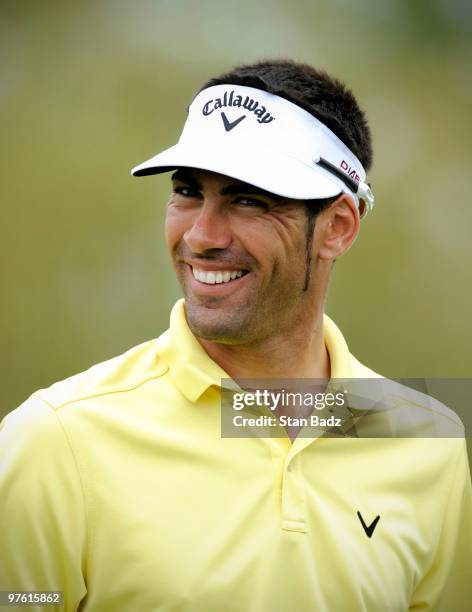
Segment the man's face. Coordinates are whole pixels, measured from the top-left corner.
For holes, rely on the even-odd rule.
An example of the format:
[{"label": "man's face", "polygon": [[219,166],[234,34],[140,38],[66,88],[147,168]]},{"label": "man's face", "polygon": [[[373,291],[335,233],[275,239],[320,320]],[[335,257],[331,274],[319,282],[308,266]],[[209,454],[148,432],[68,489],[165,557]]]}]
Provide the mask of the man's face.
[{"label": "man's face", "polygon": [[304,290],[306,277],[307,217],[305,203],[276,196],[231,178],[207,171],[181,168],[172,176],[173,192],[168,204],[166,220],[166,239],[176,272],[185,297],[189,325],[195,336],[222,343],[233,344],[254,343],[290,329],[313,300],[313,292]]}]

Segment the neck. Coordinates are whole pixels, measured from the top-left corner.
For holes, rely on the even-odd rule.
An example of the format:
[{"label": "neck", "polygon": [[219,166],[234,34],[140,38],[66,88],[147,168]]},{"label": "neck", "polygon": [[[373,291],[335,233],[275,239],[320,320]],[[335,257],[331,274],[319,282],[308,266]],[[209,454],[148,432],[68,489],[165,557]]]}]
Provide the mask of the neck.
[{"label": "neck", "polygon": [[330,368],[329,355],[324,342],[323,333],[323,314],[321,310],[314,318],[310,325],[308,334],[306,325],[256,343],[239,345],[222,344],[200,338],[198,340],[210,357],[224,369],[232,379],[257,378],[317,378],[328,379],[330,375]]}]

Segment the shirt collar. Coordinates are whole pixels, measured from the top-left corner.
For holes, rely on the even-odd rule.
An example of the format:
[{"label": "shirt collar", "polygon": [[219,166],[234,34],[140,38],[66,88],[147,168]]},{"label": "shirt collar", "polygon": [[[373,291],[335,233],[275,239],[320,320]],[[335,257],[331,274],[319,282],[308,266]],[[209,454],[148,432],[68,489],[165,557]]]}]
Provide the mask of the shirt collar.
[{"label": "shirt collar", "polygon": [[330,375],[331,379],[338,379],[351,378],[354,376],[353,369],[353,359],[343,335],[335,323],[324,313],[323,322],[323,332],[325,344],[329,354],[330,360]]},{"label": "shirt collar", "polygon": [[221,386],[221,378],[230,378],[228,374],[215,362],[208,355],[192,333],[186,320],[185,303],[184,299],[180,299],[173,307],[170,316],[170,329],[160,339],[159,353],[166,362],[176,385],[185,397],[195,403],[203,393],[212,385]]},{"label": "shirt collar", "polygon": [[[221,387],[221,379],[231,378],[216,362],[211,359],[190,330],[186,319],[185,304],[184,299],[180,299],[173,307],[170,317],[170,329],[159,338],[159,353],[168,365],[175,384],[186,398],[195,403],[211,385]],[[323,332],[326,345],[330,358],[331,378],[352,378],[352,358],[345,340],[340,330],[328,316],[324,314],[323,327]]]}]

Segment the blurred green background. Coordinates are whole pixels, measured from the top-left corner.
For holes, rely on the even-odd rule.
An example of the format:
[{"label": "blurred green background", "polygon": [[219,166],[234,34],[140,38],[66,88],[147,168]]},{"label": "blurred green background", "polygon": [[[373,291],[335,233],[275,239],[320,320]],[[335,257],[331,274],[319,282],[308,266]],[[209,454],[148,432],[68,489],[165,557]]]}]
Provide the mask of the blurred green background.
[{"label": "blurred green background", "polygon": [[471,318],[472,294],[470,176],[472,69],[472,4],[463,0],[334,0],[324,2],[297,0],[268,0],[229,2],[178,0],[4,1],[0,4],[1,237],[1,417],[34,391],[160,334],[167,327],[170,308],[179,295],[162,238],[164,207],[169,190],[169,176],[133,179],[128,169],[174,142],[185,119],[185,107],[202,81],[239,63],[270,57],[291,57],[331,71],[353,88],[370,119],[374,140],[375,162],[370,178],[375,187],[376,209],[363,223],[360,238],[346,257],[337,262],[326,309],[342,329],[354,354],[367,365],[390,377],[470,377]]}]

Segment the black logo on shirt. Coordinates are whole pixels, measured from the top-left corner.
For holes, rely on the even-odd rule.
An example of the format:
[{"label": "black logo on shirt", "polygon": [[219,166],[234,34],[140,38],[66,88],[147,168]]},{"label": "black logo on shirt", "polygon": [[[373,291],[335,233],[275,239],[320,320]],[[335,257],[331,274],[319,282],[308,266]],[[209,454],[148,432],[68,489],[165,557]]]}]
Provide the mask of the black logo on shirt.
[{"label": "black logo on shirt", "polygon": [[358,510],[357,514],[364,530],[369,539],[371,538],[374,531],[378,522],[380,519],[380,515],[377,516],[371,524],[368,527],[364,521],[362,516]]}]

